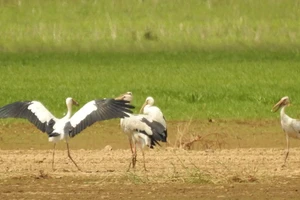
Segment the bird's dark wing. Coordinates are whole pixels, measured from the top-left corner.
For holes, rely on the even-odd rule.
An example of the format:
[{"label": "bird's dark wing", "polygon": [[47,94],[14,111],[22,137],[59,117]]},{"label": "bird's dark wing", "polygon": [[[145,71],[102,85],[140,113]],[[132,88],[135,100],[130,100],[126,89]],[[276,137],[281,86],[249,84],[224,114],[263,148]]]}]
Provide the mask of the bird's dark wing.
[{"label": "bird's dark wing", "polygon": [[56,118],[47,110],[43,104],[37,101],[24,101],[22,102],[15,102],[4,106],[0,108],[0,118],[23,118],[28,120],[33,124],[40,130],[43,132],[53,131],[53,123],[50,123],[51,127],[47,125],[49,121],[53,122]]},{"label": "bird's dark wing", "polygon": [[160,123],[156,121],[152,120],[151,116],[141,114],[135,115],[133,115],[129,114],[129,117],[125,117],[125,118],[121,120],[121,126],[124,132],[127,133],[139,132],[147,136],[151,140],[151,144],[150,146],[151,148],[157,144],[159,145],[158,141],[166,142],[167,135],[167,131],[165,127]]},{"label": "bird's dark wing", "polygon": [[114,118],[121,118],[126,117],[129,115],[125,113],[132,113],[131,109],[135,108],[133,107],[135,106],[130,105],[128,101],[123,100],[107,99],[98,99],[100,100],[95,100],[91,101],[86,104],[77,112],[71,117],[69,121],[65,126],[64,131],[69,134],[70,137],[73,137],[87,127],[98,121],[108,120]]},{"label": "bird's dark wing", "polygon": [[167,140],[167,131],[164,126],[160,123],[156,121],[148,120],[148,119],[144,117],[141,121],[148,125],[151,128],[152,132],[152,136],[149,138],[153,137],[152,138],[156,141],[166,142]]}]

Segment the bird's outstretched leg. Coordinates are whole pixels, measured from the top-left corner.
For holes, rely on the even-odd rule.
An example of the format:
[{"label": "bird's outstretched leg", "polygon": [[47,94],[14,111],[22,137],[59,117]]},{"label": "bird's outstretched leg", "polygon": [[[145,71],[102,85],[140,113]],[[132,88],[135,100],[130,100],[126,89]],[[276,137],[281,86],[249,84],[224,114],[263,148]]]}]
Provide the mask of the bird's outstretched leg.
[{"label": "bird's outstretched leg", "polygon": [[136,162],[137,153],[136,150],[136,144],[135,142],[134,146],[132,158],[132,168],[135,168]]},{"label": "bird's outstretched leg", "polygon": [[72,158],[70,154],[68,142],[67,140],[66,143],[68,152],[68,156],[75,165],[79,171],[82,171],[78,166],[74,160]]},{"label": "bird's outstretched leg", "polygon": [[284,161],[284,164],[281,166],[284,167],[286,166],[286,161],[288,157],[289,153],[289,137],[286,133],[286,140],[287,144],[286,153]]},{"label": "bird's outstretched leg", "polygon": [[148,171],[146,168],[145,159],[145,155],[143,147],[142,150],[143,162],[144,170],[147,171]]},{"label": "bird's outstretched leg", "polygon": [[54,159],[55,153],[56,143],[54,143],[53,151],[52,162],[52,170],[55,171],[54,164]]},{"label": "bird's outstretched leg", "polygon": [[136,159],[137,155],[136,150],[136,144],[132,145],[132,143],[130,143],[132,154],[132,158],[127,171],[129,171],[132,164],[132,168],[134,169],[136,164]]},{"label": "bird's outstretched leg", "polygon": [[[134,151],[133,153],[132,140],[131,138],[129,140],[130,148],[132,155],[133,158]],[[127,171],[129,171],[131,166],[133,163],[133,161],[131,160],[128,167]]]}]

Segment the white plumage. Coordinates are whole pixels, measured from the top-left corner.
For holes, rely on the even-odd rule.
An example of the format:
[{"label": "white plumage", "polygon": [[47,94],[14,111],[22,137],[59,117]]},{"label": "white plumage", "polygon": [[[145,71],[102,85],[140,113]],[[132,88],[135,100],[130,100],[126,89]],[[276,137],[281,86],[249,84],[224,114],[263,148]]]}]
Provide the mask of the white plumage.
[{"label": "white plumage", "polygon": [[49,137],[49,141],[54,143],[53,156],[52,163],[52,167],[54,170],[54,158],[56,142],[65,139],[67,147],[68,152],[68,156],[78,169],[80,169],[72,158],[69,150],[68,139],[73,137],[79,133],[87,127],[98,121],[106,120],[114,118],[121,118],[126,116],[133,111],[129,110],[135,107],[128,104],[128,101],[111,99],[100,99],[91,101],[87,103],[71,117],[72,113],[72,105],[79,105],[76,101],[69,97],[66,100],[67,110],[67,114],[63,118],[59,119],[53,116],[40,101],[31,101],[15,102],[7,105],[0,108],[0,118],[24,118],[29,120],[33,124],[40,130],[47,133]]},{"label": "white plumage", "polygon": [[[141,149],[143,157],[144,165],[144,169],[146,170],[145,162],[144,149],[145,146],[152,148],[157,144],[159,145],[158,141],[166,142],[167,137],[167,133],[165,127],[160,123],[152,119],[153,118],[149,115],[140,114],[136,115],[130,114],[128,112],[128,117],[122,118],[120,122],[121,127],[124,133],[127,134],[130,146],[132,153],[132,160],[130,163],[128,170],[131,168],[129,167],[135,168],[137,154],[136,149],[137,147]],[[131,92],[127,92],[116,99],[122,99],[131,102],[133,97]]]},{"label": "white plumage", "polygon": [[286,149],[286,155],[284,161],[284,166],[285,164],[289,154],[289,137],[300,139],[300,122],[298,119],[294,119],[285,114],[285,109],[290,103],[290,101],[288,97],[286,96],[282,98],[281,99],[281,100],[273,106],[272,111],[275,112],[280,109],[280,114],[281,124],[282,128],[286,135],[287,148]]},{"label": "white plumage", "polygon": [[[31,103],[28,107],[28,111],[29,110],[36,115],[40,122],[43,123],[47,122],[48,119],[53,119],[55,118],[40,102],[36,101],[32,101],[32,105]],[[73,103],[71,98],[67,98],[66,101],[67,108],[68,107],[70,107],[69,109],[71,113],[71,108],[72,105]],[[70,105],[70,106],[67,105],[71,104]]]},{"label": "white plumage", "polygon": [[161,110],[156,106],[154,106],[154,98],[152,97],[147,97],[144,104],[143,105],[140,110],[140,114],[141,113],[148,115],[154,120],[158,122],[164,126],[166,131],[167,131],[167,126],[165,118]]}]

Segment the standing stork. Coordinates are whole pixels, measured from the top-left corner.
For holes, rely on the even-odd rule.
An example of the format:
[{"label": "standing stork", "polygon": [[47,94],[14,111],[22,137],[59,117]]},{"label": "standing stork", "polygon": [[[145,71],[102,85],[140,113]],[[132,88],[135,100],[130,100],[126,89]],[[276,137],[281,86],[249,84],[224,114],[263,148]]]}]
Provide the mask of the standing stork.
[{"label": "standing stork", "polygon": [[286,153],[283,166],[285,166],[285,164],[289,154],[289,137],[300,139],[300,122],[298,119],[294,119],[285,114],[285,109],[290,103],[289,97],[285,96],[286,97],[282,97],[280,101],[274,105],[271,111],[274,112],[275,112],[280,109],[281,109],[280,112],[281,124],[282,128],[286,135],[286,139],[287,145]]},{"label": "standing stork", "polygon": [[[160,123],[152,119],[150,116],[141,114],[134,115],[128,113],[128,116],[121,119],[120,122],[121,127],[124,133],[127,134],[132,154],[132,159],[129,165],[128,170],[129,171],[132,164],[132,168],[135,168],[136,163],[137,151],[136,152],[137,147],[141,149],[143,157],[143,162],[144,170],[147,171],[145,163],[144,147],[147,146],[154,149],[155,144],[160,145],[157,141],[166,142],[167,134],[164,126]],[[131,92],[128,92],[115,99],[122,99],[131,102],[133,97]]]},{"label": "standing stork", "polygon": [[162,125],[163,125],[165,129],[165,133],[167,136],[167,127],[165,118],[162,112],[159,107],[155,106],[154,105],[154,98],[150,96],[151,97],[147,97],[145,101],[140,110],[140,113],[142,113],[149,116],[152,120],[156,121]]},{"label": "standing stork", "polygon": [[133,113],[130,109],[134,108],[133,106],[128,104],[128,101],[111,99],[100,99],[91,101],[87,103],[71,117],[72,111],[72,105],[79,105],[76,101],[69,97],[66,100],[67,110],[67,114],[63,118],[59,119],[57,118],[50,112],[47,109],[41,102],[37,101],[29,101],[15,102],[4,106],[0,108],[0,118],[24,118],[28,120],[33,124],[40,130],[47,133],[49,137],[49,142],[54,142],[52,165],[52,169],[54,170],[54,159],[56,143],[59,141],[64,139],[66,141],[68,156],[75,165],[80,172],[81,170],[71,156],[69,148],[68,140],[76,135],[89,126],[90,126],[96,122],[110,119],[115,118],[122,118],[129,115],[126,113]]}]

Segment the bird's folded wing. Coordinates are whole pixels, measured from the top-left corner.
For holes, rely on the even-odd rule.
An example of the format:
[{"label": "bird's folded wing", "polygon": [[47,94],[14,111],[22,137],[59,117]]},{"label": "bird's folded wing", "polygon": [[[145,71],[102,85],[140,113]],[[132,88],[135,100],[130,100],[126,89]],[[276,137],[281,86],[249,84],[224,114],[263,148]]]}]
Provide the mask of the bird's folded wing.
[{"label": "bird's folded wing", "polygon": [[294,118],[291,124],[291,125],[295,131],[299,134],[300,132],[300,121],[295,119]]},{"label": "bird's folded wing", "polygon": [[159,141],[166,142],[167,136],[166,128],[160,123],[154,120],[150,120],[144,117],[143,119],[142,117],[142,122],[143,122],[149,126],[151,128],[152,132],[152,136],[155,140]]}]

